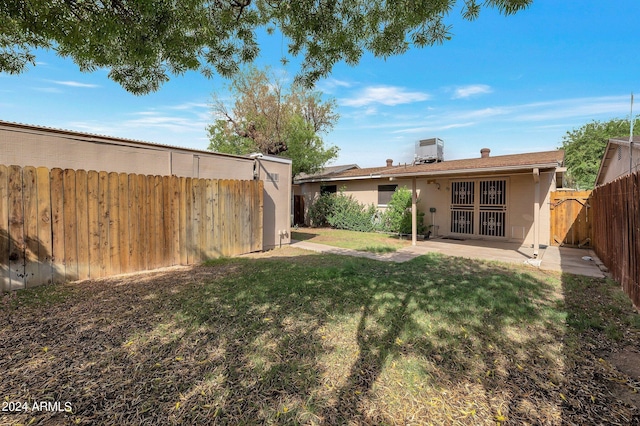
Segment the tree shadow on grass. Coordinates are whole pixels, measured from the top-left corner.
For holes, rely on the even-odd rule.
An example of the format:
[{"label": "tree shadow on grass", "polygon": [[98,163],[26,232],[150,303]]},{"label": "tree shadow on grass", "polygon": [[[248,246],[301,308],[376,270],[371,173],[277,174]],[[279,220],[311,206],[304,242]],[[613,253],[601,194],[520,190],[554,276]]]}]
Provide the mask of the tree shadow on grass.
[{"label": "tree shadow on grass", "polygon": [[[26,424],[33,415],[41,421],[75,421],[79,423],[158,424],[357,424],[443,421],[475,401],[477,408],[465,421],[469,424],[493,422],[501,415],[545,423],[553,413],[531,415],[523,401],[555,407],[545,388],[533,400],[521,383],[541,382],[557,368],[554,351],[564,332],[556,287],[542,275],[504,265],[435,255],[424,256],[402,264],[331,255],[312,255],[266,259],[221,259],[205,267],[185,268],[67,285],[68,295],[62,302],[21,308],[11,323],[0,323],[0,358],[7,373],[0,386],[0,393],[15,399],[71,401],[74,413],[21,413],[11,418]],[[447,399],[441,408],[432,406],[436,398]],[[412,405],[402,405],[408,395]]]}]

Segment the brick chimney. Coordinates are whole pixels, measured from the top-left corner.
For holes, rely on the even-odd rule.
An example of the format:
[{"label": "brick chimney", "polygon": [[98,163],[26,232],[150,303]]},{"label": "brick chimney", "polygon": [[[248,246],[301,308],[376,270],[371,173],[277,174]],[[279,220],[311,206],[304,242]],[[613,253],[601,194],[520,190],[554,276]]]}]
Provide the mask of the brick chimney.
[{"label": "brick chimney", "polygon": [[386,167],[392,167],[393,163],[393,160],[391,159],[387,159],[386,162]]},{"label": "brick chimney", "polygon": [[490,155],[490,149],[488,148],[483,148],[480,150],[481,156],[481,158],[488,158]]}]

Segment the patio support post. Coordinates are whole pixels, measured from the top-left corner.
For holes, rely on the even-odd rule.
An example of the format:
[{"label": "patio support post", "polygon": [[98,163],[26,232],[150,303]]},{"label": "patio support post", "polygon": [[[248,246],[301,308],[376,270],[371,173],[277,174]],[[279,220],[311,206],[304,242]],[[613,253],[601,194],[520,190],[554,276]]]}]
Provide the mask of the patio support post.
[{"label": "patio support post", "polygon": [[537,258],[539,254],[539,243],[540,221],[540,174],[538,168],[533,168],[533,175],[535,187],[534,192],[534,243],[533,252],[534,258]]},{"label": "patio support post", "polygon": [[415,176],[412,180],[412,245],[415,246],[417,242],[417,196],[416,179]]}]

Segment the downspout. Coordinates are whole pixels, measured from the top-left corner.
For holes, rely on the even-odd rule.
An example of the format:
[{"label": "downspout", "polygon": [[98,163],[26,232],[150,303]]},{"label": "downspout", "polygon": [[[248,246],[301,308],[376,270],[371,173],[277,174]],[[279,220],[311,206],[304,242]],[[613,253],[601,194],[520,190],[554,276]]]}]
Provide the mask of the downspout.
[{"label": "downspout", "polygon": [[412,245],[416,247],[417,241],[417,195],[416,180],[415,176],[412,180],[412,238]]},{"label": "downspout", "polygon": [[540,174],[538,168],[533,168],[533,175],[535,187],[534,192],[534,233],[533,254],[534,258],[538,258],[539,252],[540,213]]}]

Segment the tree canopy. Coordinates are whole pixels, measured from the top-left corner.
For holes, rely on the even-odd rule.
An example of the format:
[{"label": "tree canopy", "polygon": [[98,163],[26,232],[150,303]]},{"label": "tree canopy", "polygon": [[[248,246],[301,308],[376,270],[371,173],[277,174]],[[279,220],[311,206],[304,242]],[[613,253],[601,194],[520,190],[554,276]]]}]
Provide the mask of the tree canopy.
[{"label": "tree canopy", "polygon": [[[567,168],[571,184],[582,190],[593,189],[604,151],[609,138],[628,138],[630,131],[630,120],[617,118],[605,122],[595,121],[586,124],[579,128],[567,132],[563,138],[561,148],[565,149],[565,164]],[[640,134],[640,119],[635,118],[634,125],[634,134]]]},{"label": "tree canopy", "polygon": [[254,152],[291,158],[294,176],[302,172],[313,173],[317,171],[329,161],[337,156],[338,148],[334,146],[326,147],[321,136],[332,129],[339,117],[335,111],[336,105],[334,100],[323,101],[320,92],[309,90],[297,83],[287,87],[283,80],[268,72],[251,67],[233,77],[230,87],[231,98],[235,100],[231,108],[214,94],[212,109],[215,119],[214,123],[207,128],[211,142],[208,149],[219,152],[241,155]]},{"label": "tree canopy", "polygon": [[[443,43],[451,37],[451,26],[445,22],[458,0],[181,0],[24,0],[0,2],[0,72],[19,73],[35,63],[35,50],[39,48],[54,49],[59,56],[72,58],[83,72],[102,68],[109,68],[109,77],[134,94],[143,94],[155,91],[173,75],[196,69],[209,77],[215,72],[227,78],[238,72],[241,64],[251,62],[259,53],[257,30],[265,28],[271,33],[278,29],[288,41],[287,50],[289,55],[302,57],[302,64],[297,79],[309,87],[318,79],[329,74],[338,61],[356,65],[366,50],[381,58],[404,53],[413,46],[420,47]],[[476,0],[462,0],[461,15],[468,20],[476,19],[482,8],[491,7],[508,16],[528,7],[534,0],[487,0],[481,3]]]}]

